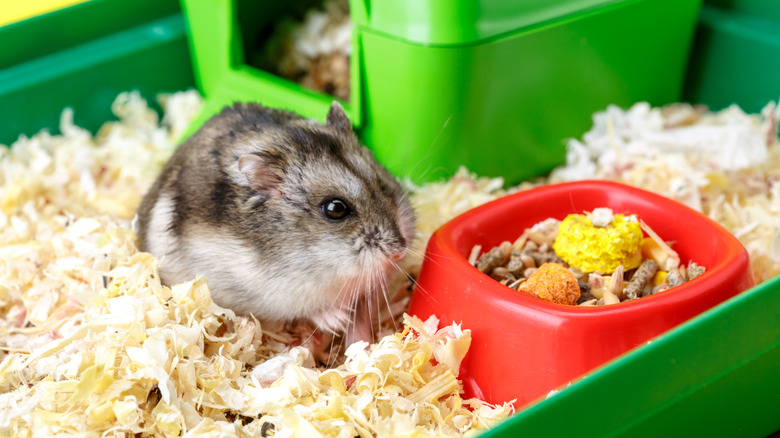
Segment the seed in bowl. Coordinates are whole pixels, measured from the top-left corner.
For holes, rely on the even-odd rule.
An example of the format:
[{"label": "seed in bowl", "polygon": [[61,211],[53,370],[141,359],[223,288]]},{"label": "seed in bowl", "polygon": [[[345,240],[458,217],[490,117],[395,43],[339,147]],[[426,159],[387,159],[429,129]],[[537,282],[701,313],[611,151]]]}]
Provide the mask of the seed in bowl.
[{"label": "seed in bowl", "polygon": [[648,296],[673,288],[702,274],[706,269],[692,261],[685,267],[680,265],[679,255],[646,224],[634,215],[614,214],[610,208],[598,208],[584,215],[570,214],[562,221],[547,219],[526,230],[514,243],[506,241],[481,255],[481,245],[474,246],[469,261],[480,270],[508,287],[554,303],[585,306],[615,304]]}]

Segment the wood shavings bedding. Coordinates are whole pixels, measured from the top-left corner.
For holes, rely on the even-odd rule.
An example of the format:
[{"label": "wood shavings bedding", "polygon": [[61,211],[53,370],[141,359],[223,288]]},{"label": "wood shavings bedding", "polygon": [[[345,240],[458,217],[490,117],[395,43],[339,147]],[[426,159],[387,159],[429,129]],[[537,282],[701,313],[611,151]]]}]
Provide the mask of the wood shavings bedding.
[{"label": "wood shavings bedding", "polygon": [[[173,149],[177,138],[200,107],[200,99],[193,91],[164,97],[165,115],[161,122],[136,93],[121,94],[112,108],[121,121],[108,123],[94,136],[73,125],[70,111],[63,112],[61,135],[40,134],[0,150],[0,424],[0,433],[15,436],[46,436],[58,433],[85,436],[125,436],[131,434],[169,436],[457,436],[482,430],[512,414],[510,405],[495,406],[460,398],[457,371],[470,343],[469,328],[452,325],[436,330],[439,321],[403,317],[403,327],[373,345],[355,344],[347,350],[345,363],[330,370],[315,367],[307,346],[311,331],[267,327],[215,305],[202,278],[170,288],[160,285],[155,259],[136,250],[132,220],[140,199]],[[777,110],[772,104],[759,115],[746,115],[734,107],[715,114],[688,105],[659,109],[640,104],[627,110],[612,107],[596,116],[594,129],[569,145],[567,163],[546,178],[504,190],[501,178],[480,178],[463,170],[448,181],[417,186],[408,183],[418,218],[417,237],[403,267],[414,276],[419,270],[428,236],[440,225],[460,213],[505,194],[544,183],[587,178],[612,179],[649,189],[682,201],[721,222],[748,246],[759,282],[777,274],[780,257]],[[393,314],[402,314],[408,301],[407,279],[399,274],[390,290],[406,291],[392,296]],[[727,150],[741,158],[732,160],[713,159],[716,150]],[[705,139],[710,152],[702,153],[697,139]]]},{"label": "wood shavings bedding", "polygon": [[334,369],[317,368],[306,345],[313,340],[306,326],[290,330],[265,326],[213,304],[204,278],[168,288],[160,284],[156,259],[137,250],[132,220],[142,196],[173,149],[175,140],[200,107],[198,94],[187,92],[164,97],[165,116],[161,122],[137,93],[120,94],[113,108],[120,121],[107,123],[95,136],[73,125],[71,112],[64,111],[60,135],[42,133],[0,150],[0,360],[0,433],[19,437],[63,434],[85,436],[293,436],[458,436],[482,430],[512,413],[511,404],[496,406],[459,397],[458,367],[470,344],[470,332],[455,325],[436,330],[439,321],[404,318],[401,332],[387,335],[374,345],[357,344],[347,349],[345,362]]},{"label": "wood shavings bedding", "polygon": [[350,56],[352,47],[351,38],[353,25],[350,19],[348,0],[326,0],[319,5],[308,10],[300,22],[283,18],[274,28],[267,42],[255,64],[288,79],[295,81],[309,88],[330,94],[338,98],[350,101]]},{"label": "wood shavings bedding", "polygon": [[585,179],[607,179],[643,188],[679,201],[715,220],[735,235],[749,252],[756,282],[762,282],[780,273],[780,148],[777,131],[780,109],[775,103],[770,103],[758,114],[747,114],[735,105],[717,112],[709,112],[705,108],[683,104],[676,104],[654,109],[645,103],[639,103],[626,110],[613,106],[593,116],[594,126],[581,140],[572,140],[568,143],[566,164],[553,171],[546,182],[558,182]]}]

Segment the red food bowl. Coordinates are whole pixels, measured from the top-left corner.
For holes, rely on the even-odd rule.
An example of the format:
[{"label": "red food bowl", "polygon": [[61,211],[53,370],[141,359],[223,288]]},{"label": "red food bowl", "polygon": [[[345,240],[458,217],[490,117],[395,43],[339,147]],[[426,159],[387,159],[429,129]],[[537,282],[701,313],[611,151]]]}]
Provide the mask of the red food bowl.
[{"label": "red food bowl", "polygon": [[[431,237],[409,312],[424,319],[435,314],[443,325],[455,322],[472,331],[472,345],[461,366],[460,375],[467,395],[495,403],[516,399],[515,406],[521,408],[625,352],[754,285],[748,254],[739,241],[725,229],[705,216],[675,201],[640,189],[605,181],[584,181],[544,186],[507,196],[469,211],[442,226]],[[469,264],[467,259],[474,245],[479,244],[486,251],[506,240],[513,241],[527,228],[547,218],[563,219],[568,214],[593,210],[599,207],[609,207],[616,213],[637,214],[663,239],[671,242],[685,265],[690,259],[707,268],[704,274],[671,290],[647,297],[608,306],[590,307],[567,306],[544,301],[503,286]]]}]

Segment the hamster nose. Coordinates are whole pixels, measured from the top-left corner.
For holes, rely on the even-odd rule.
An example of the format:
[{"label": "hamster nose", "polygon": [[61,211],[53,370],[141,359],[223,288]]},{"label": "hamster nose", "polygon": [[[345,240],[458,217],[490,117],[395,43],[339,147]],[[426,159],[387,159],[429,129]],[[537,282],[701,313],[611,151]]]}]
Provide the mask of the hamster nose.
[{"label": "hamster nose", "polygon": [[376,226],[371,229],[366,231],[364,237],[364,238],[366,245],[371,246],[375,246],[377,242],[379,239],[380,233],[378,227],[377,228]]}]

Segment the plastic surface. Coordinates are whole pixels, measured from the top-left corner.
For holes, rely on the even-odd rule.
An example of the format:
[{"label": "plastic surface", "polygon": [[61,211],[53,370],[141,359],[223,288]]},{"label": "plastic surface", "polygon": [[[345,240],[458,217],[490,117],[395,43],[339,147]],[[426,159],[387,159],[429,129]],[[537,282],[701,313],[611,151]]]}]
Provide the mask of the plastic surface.
[{"label": "plastic surface", "polygon": [[768,1],[763,10],[759,10],[760,1],[748,2],[734,2],[734,9],[723,9],[706,5],[701,12],[699,26],[696,33],[695,46],[686,80],[684,99],[693,103],[704,103],[716,110],[735,103],[748,112],[758,112],[770,101],[780,99],[780,81],[777,76],[780,69],[780,2]]},{"label": "plastic surface", "polygon": [[176,0],[140,0],[132,2],[125,2],[113,0],[92,0],[0,28],[0,39],[4,41],[14,41],[14,44],[5,44],[0,54],[0,68],[5,68],[27,62],[130,29],[157,19],[180,13]]},{"label": "plastic surface", "polygon": [[[555,2],[554,5],[591,5],[583,9],[552,17],[553,7],[539,2],[522,2],[528,9],[512,2],[485,1],[487,17],[497,17],[507,7],[506,23],[527,20],[537,23],[474,42],[459,25],[478,14],[472,8],[475,3],[431,1],[421,3],[406,1],[397,6],[394,23],[417,14],[418,8],[433,7],[419,18],[423,21],[406,23],[432,35],[444,27],[452,44],[428,45],[412,43],[366,25],[355,27],[350,64],[351,102],[344,106],[361,139],[390,171],[419,183],[451,176],[461,165],[484,176],[503,176],[509,185],[547,172],[564,161],[566,139],[579,136],[592,126],[591,115],[611,104],[626,106],[641,100],[657,105],[678,101],[700,0],[621,0],[594,6],[595,2]],[[199,124],[231,102],[255,100],[323,120],[333,98],[247,65],[248,51],[258,48],[270,31],[269,23],[290,12],[275,2],[183,0],[189,27],[198,83],[208,100]],[[350,2],[357,23],[389,13],[396,3],[380,0],[374,3]],[[542,22],[534,22],[533,11],[547,14]]]},{"label": "plastic surface", "polygon": [[[627,351],[754,285],[747,252],[729,232],[706,217],[679,203],[645,191],[611,182],[588,181],[545,186],[514,194],[474,209],[454,219],[435,232],[430,241],[409,312],[424,319],[434,313],[444,325],[455,321],[472,330],[472,345],[461,366],[461,375],[467,396],[477,396],[491,402],[503,402],[516,399],[515,407],[523,407]],[[528,227],[550,217],[562,219],[568,214],[588,211],[600,207],[611,207],[615,213],[634,213],[646,222],[665,240],[672,241],[684,264],[692,260],[708,269],[703,275],[667,292],[610,306],[582,307],[553,304],[509,289],[469,265],[467,258],[476,243],[486,251],[506,240],[513,241]]]},{"label": "plastic surface", "polygon": [[733,12],[750,14],[777,22],[780,22],[780,3],[776,0],[705,0],[705,4]]},{"label": "plastic surface", "polygon": [[579,13],[593,7],[610,3],[617,3],[625,0],[527,0],[523,1],[501,0],[469,0],[463,1],[441,0],[353,0],[350,7],[358,13],[353,13],[353,21],[356,25],[409,42],[428,46],[469,44],[527,27],[536,25],[574,13]]},{"label": "plastic surface", "polygon": [[[268,106],[291,110],[308,117],[323,121],[334,98],[328,95],[310,90],[296,83],[247,65],[248,51],[254,48],[254,40],[257,35],[270,32],[273,22],[287,14],[294,5],[281,3],[269,0],[247,1],[219,0],[208,1],[194,0],[182,0],[189,31],[189,39],[198,86],[206,97],[206,103],[201,115],[194,125],[193,130],[227,105],[237,102],[256,101]],[[354,54],[350,60],[351,90],[351,102],[341,102],[353,125],[360,126],[362,114],[360,110],[361,100],[360,81],[357,77],[360,54]]]},{"label": "plastic surface", "polygon": [[601,368],[552,397],[526,409],[481,436],[487,438],[532,436],[598,438],[612,437],[649,438],[672,436],[752,437],[777,436],[772,433],[780,430],[780,375],[778,371],[780,357],[780,275],[745,292],[656,338],[653,342],[634,351]]},{"label": "plastic surface", "polygon": [[75,124],[94,131],[113,116],[110,111],[111,103],[121,91],[139,90],[152,104],[157,93],[182,90],[194,86],[183,19],[176,2],[162,1],[119,2],[114,0],[94,0],[0,28],[0,40],[15,42],[0,52],[0,144],[12,144],[20,134],[33,135],[45,127],[57,133],[63,107],[74,108]]},{"label": "plastic surface", "polygon": [[27,19],[80,3],[87,0],[29,0],[22,2],[16,2],[10,1],[4,2],[2,13],[0,13],[0,26],[4,26],[9,24]]}]

